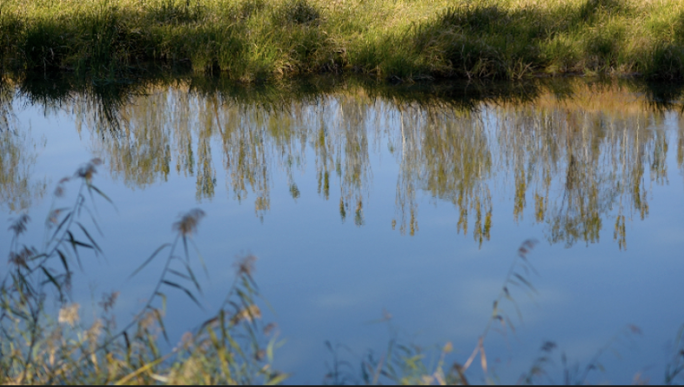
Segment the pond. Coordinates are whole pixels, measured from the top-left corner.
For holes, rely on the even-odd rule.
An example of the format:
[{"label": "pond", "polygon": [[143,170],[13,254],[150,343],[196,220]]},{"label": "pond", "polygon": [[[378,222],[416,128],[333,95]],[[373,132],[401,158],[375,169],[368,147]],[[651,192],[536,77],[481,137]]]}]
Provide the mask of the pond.
[{"label": "pond", "polygon": [[[371,350],[378,359],[392,340],[437,351],[448,342],[455,348],[446,359],[463,364],[477,346],[512,264],[518,264],[516,284],[506,284],[512,298],[499,303],[504,323],[483,340],[489,367],[485,375],[478,359],[467,371],[470,382],[516,382],[545,352],[539,350],[547,340],[557,344],[546,369],[554,382],[563,382],[563,356],[577,381],[598,353],[598,366],[588,374],[588,382],[629,383],[637,379],[661,383],[665,365],[671,362],[679,327],[684,323],[681,295],[684,290],[684,122],[680,88],[621,80],[540,80],[521,83],[437,83],[394,86],[352,79],[308,79],[289,84],[239,86],[217,79],[186,79],[114,84],[70,84],[59,81],[22,80],[3,85],[0,122],[0,219],[6,222],[24,212],[33,218],[24,241],[37,244],[44,240],[42,224],[53,205],[53,191],[60,180],[94,157],[103,160],[92,182],[114,202],[93,198],[93,213],[102,231],[96,238],[105,256],[81,255],[83,268],[76,270],[71,294],[86,320],[104,292],[121,292],[114,310],[122,326],[152,293],[164,261],[154,261],[131,279],[130,275],[161,245],[174,239],[171,225],[187,210],[198,207],[206,213],[193,240],[207,267],[206,275],[198,263],[195,269],[203,287],[202,310],[180,291],[169,290],[166,323],[172,343],[221,303],[234,276],[236,257],[252,254],[258,258],[254,277],[263,298],[263,320],[276,322],[281,347],[276,351],[274,367],[292,374],[287,383],[321,383],[337,362],[347,377],[361,379],[361,364]],[[0,243],[5,255],[11,236],[3,232]],[[528,251],[522,264],[518,249],[526,240]],[[67,194],[56,202],[68,202],[75,188],[67,185]]]}]

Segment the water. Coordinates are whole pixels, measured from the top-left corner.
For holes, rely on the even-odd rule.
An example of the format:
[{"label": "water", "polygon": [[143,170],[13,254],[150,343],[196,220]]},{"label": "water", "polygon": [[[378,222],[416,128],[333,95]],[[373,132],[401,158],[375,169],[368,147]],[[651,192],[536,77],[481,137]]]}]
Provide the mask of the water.
[{"label": "water", "polygon": [[[196,267],[205,288],[201,302],[209,312],[220,304],[234,275],[236,256],[257,255],[255,280],[271,308],[264,307],[264,320],[277,322],[279,334],[286,341],[276,354],[276,368],[293,373],[290,382],[320,383],[334,360],[324,343],[328,340],[353,367],[345,371],[359,378],[361,360],[370,348],[379,358],[392,338],[434,349],[450,341],[456,349],[446,360],[464,362],[476,345],[520,245],[528,239],[539,241],[527,257],[538,274],[521,272],[537,291],[508,285],[519,311],[508,301],[501,303],[516,331],[490,332],[485,341],[491,379],[513,383],[542,353],[538,350],[547,339],[559,345],[547,370],[555,382],[562,382],[561,352],[582,368],[608,343],[612,343],[599,359],[606,372],[590,372],[590,382],[627,383],[636,376],[660,383],[684,314],[681,303],[684,237],[683,205],[684,129],[677,89],[622,82],[555,81],[524,84],[378,86],[354,80],[321,81],[281,86],[243,88],[188,79],[174,83],[150,82],[139,85],[63,87],[60,83],[14,84],[4,90],[0,200],[3,220],[27,211],[33,220],[25,242],[40,244],[43,222],[52,204],[51,193],[60,179],[94,156],[103,160],[93,183],[114,201],[115,207],[96,197],[94,210],[104,236],[97,239],[106,257],[85,256],[72,293],[86,319],[104,292],[121,291],[115,310],[121,325],[141,307],[156,283],[163,261],[154,262],[133,279],[126,279],[160,244],[174,240],[170,226],[181,212],[197,207],[207,213],[194,240],[209,268],[209,279]],[[208,315],[180,293],[170,290],[167,324],[173,342]],[[485,382],[478,360],[467,372],[472,382]],[[10,235],[0,236],[0,246],[6,251]],[[67,185],[66,204],[76,187]]]}]

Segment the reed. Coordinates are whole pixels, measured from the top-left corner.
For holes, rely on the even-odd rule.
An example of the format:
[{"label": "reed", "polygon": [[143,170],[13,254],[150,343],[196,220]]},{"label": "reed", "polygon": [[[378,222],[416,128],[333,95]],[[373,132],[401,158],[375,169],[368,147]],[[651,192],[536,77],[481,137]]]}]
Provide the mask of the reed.
[{"label": "reed", "polygon": [[566,74],[640,76],[650,79],[684,79],[684,6],[679,0],[555,0],[542,2],[535,0],[430,0],[418,2],[411,0],[144,0],[4,0],[0,6],[0,64],[4,71],[40,73],[63,71],[105,79],[123,78],[155,69],[171,72],[181,70],[212,74],[225,73],[232,79],[247,82],[278,79],[313,73],[362,73],[393,81],[417,81],[438,78],[485,78],[516,79],[533,76]]},{"label": "reed", "polygon": [[[99,305],[101,315],[91,324],[81,323],[78,304],[71,299],[69,292],[76,266],[80,267],[86,250],[99,255],[103,253],[97,243],[95,230],[99,230],[92,206],[97,198],[112,201],[92,183],[100,160],[94,159],[80,167],[74,175],[61,180],[54,191],[55,202],[64,197],[67,190],[76,188],[75,201],[68,207],[52,207],[46,220],[45,241],[40,247],[21,244],[21,236],[27,229],[30,217],[21,214],[10,226],[11,238],[8,269],[0,285],[0,384],[278,384],[288,375],[271,370],[275,340],[273,325],[263,325],[256,300],[258,292],[252,276],[254,256],[246,256],[238,262],[235,279],[228,291],[225,301],[212,317],[187,332],[178,344],[171,345],[164,324],[167,292],[179,290],[197,303],[201,287],[192,269],[193,258],[188,247],[204,213],[200,210],[190,210],[173,225],[176,236],[173,242],[160,246],[133,275],[144,268],[151,260],[166,256],[166,263],[158,281],[145,306],[122,328],[117,328],[112,309],[119,293],[105,294]],[[54,297],[59,309],[52,313],[48,301]]]}]

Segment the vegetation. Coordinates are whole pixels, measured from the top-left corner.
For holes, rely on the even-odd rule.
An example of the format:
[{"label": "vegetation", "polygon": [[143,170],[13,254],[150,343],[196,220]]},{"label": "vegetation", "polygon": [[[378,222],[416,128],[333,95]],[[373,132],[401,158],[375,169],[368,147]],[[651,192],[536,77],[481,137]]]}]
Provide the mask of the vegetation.
[{"label": "vegetation", "polygon": [[472,0],[334,0],[61,0],[5,0],[0,5],[0,65],[5,71],[45,73],[55,71],[67,71],[104,80],[137,76],[152,68],[225,74],[232,79],[246,82],[281,78],[313,73],[365,73],[382,79],[416,81],[443,77],[515,79],[537,75],[587,74],[642,75],[650,79],[684,79],[684,6],[680,0]]},{"label": "vegetation", "polygon": [[[111,312],[119,293],[105,294],[100,304],[101,315],[89,324],[81,323],[78,304],[71,301],[69,294],[75,266],[80,267],[84,249],[102,255],[91,228],[99,229],[90,206],[96,197],[110,199],[91,182],[100,159],[94,159],[78,169],[74,176],[61,179],[54,192],[55,203],[67,196],[67,189],[77,188],[72,206],[51,209],[46,220],[46,241],[40,246],[31,246],[20,243],[20,237],[27,230],[28,215],[20,215],[10,226],[12,237],[9,247],[9,264],[0,285],[0,384],[232,384],[277,383],[287,377],[270,369],[275,341],[266,337],[272,334],[273,325],[261,326],[261,313],[255,301],[257,290],[251,275],[254,257],[248,256],[238,262],[235,281],[228,291],[226,300],[214,316],[184,335],[180,343],[167,350],[169,341],[164,325],[167,291],[180,289],[196,303],[201,287],[193,271],[188,245],[204,213],[200,210],[193,210],[184,215],[173,226],[176,236],[173,243],[162,245],[134,274],[143,269],[145,265],[163,253],[168,253],[160,279],[145,305],[124,328],[117,328],[115,316]],[[50,302],[53,298],[58,307],[53,314]],[[85,222],[82,215],[90,215],[91,223]]]},{"label": "vegetation", "polygon": [[[385,137],[401,168],[397,179],[395,227],[402,233],[418,233],[417,193],[421,190],[452,203],[459,211],[458,232],[471,233],[480,244],[488,239],[493,217],[488,179],[499,171],[513,176],[515,219],[522,219],[528,193],[534,195],[534,221],[546,223],[549,242],[597,242],[602,223],[608,218],[615,222],[613,238],[626,248],[625,221],[648,215],[647,177],[659,184],[667,182],[667,138],[648,124],[663,119],[662,111],[676,95],[665,95],[652,85],[601,82],[560,84],[542,81],[501,85],[471,84],[467,94],[441,84],[405,85],[439,78],[508,79],[569,74],[641,75],[652,80],[684,79],[684,5],[678,0],[641,1],[633,0],[433,0],[417,2],[410,0],[86,0],[6,0],[0,3],[0,70],[15,77],[0,80],[0,203],[19,213],[45,194],[46,183],[31,181],[32,146],[11,119],[14,91],[49,110],[70,107],[90,129],[99,133],[96,149],[113,173],[129,185],[143,187],[175,171],[197,176],[197,199],[212,198],[216,181],[210,140],[218,140],[229,189],[238,201],[252,196],[257,217],[270,209],[271,168],[278,163],[288,174],[292,197],[299,195],[294,172],[309,145],[314,151],[319,194],[327,199],[336,194],[330,185],[339,184],[339,216],[363,225],[363,205],[372,178],[368,154],[374,137]],[[110,199],[93,184],[93,175],[102,160],[94,159],[60,182],[54,192],[55,203],[47,217],[44,243],[38,247],[20,243],[30,218],[19,214],[10,228],[9,265],[0,286],[0,384],[53,384],[280,383],[287,375],[271,369],[275,339],[272,325],[261,322],[257,287],[252,277],[253,256],[242,259],[225,301],[212,318],[199,324],[178,343],[170,343],[163,323],[168,291],[179,290],[197,303],[202,288],[193,268],[202,260],[187,248],[203,212],[191,210],[174,225],[175,239],[154,252],[147,261],[166,258],[164,270],[146,305],[121,329],[111,312],[117,293],[102,297],[100,318],[83,322],[68,291],[84,250],[101,255],[96,239],[97,221],[89,212],[93,201]],[[361,362],[361,375],[342,372],[337,357],[325,381],[333,383],[467,383],[466,370],[479,362],[488,382],[484,341],[493,324],[513,325],[501,305],[509,299],[512,282],[531,289],[522,273],[532,269],[525,257],[534,244],[525,241],[507,277],[492,314],[470,357],[461,362],[449,362],[450,343],[437,351],[433,367],[419,349],[392,341],[382,356],[367,355]],[[311,105],[325,106],[334,98],[341,114],[335,128],[296,124],[320,121],[321,115],[306,110]],[[526,384],[540,380],[556,346],[547,341],[541,355],[519,381]],[[684,370],[684,342],[680,331],[664,382],[679,381]],[[565,368],[565,383],[582,383],[599,364],[595,358],[583,370]],[[287,84],[284,78],[317,73],[364,75],[360,80],[332,77]],[[486,104],[502,126],[495,137],[484,130],[479,109]],[[684,169],[684,125],[680,124],[676,149],[679,167]],[[645,100],[624,99],[624,89],[656,96]],[[243,88],[235,84],[278,79],[275,84]],[[391,90],[373,79],[406,83]],[[372,111],[378,113],[373,130],[365,126]],[[552,185],[562,181],[562,195],[552,196]],[[72,205],[63,206],[66,191],[75,193]],[[379,123],[399,123],[400,131],[383,128]]]}]

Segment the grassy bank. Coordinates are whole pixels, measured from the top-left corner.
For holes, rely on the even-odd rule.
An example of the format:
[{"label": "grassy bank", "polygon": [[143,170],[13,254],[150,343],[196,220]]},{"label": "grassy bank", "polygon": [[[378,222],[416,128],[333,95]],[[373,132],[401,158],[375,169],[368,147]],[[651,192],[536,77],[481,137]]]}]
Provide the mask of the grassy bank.
[{"label": "grassy bank", "polygon": [[0,5],[0,62],[5,72],[27,72],[70,71],[99,78],[124,77],[150,68],[181,69],[212,73],[225,72],[233,79],[247,81],[274,79],[310,73],[341,72],[367,73],[385,79],[417,80],[436,78],[493,78],[512,79],[535,75],[589,74],[640,75],[650,79],[684,79],[684,3],[678,0],[471,0],[335,0],[30,0],[4,0]]}]

